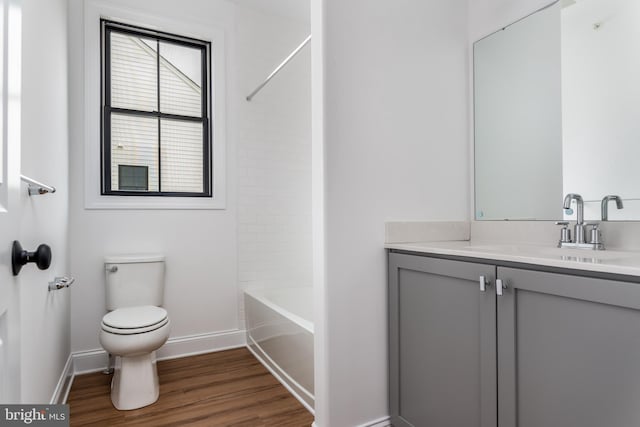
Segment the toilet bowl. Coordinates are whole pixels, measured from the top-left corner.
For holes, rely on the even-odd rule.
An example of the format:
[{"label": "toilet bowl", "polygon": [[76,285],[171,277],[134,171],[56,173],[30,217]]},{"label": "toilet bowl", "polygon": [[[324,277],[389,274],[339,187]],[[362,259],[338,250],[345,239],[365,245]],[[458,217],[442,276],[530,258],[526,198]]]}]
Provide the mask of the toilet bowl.
[{"label": "toilet bowl", "polygon": [[150,306],[119,308],[103,316],[99,339],[104,349],[114,356],[118,356],[111,386],[111,400],[116,409],[123,410],[136,409],[153,403],[159,398],[159,384],[155,360],[155,351],[163,345],[169,337],[170,325],[166,310],[160,307]]},{"label": "toilet bowl", "polygon": [[103,317],[99,334],[100,343],[107,352],[115,356],[115,370],[111,384],[111,401],[117,410],[128,410],[140,408],[154,403],[159,398],[159,385],[155,357],[155,352],[167,341],[170,331],[170,323],[166,309],[162,308],[164,289],[164,257],[160,255],[130,255],[105,258],[107,308],[109,312]]}]

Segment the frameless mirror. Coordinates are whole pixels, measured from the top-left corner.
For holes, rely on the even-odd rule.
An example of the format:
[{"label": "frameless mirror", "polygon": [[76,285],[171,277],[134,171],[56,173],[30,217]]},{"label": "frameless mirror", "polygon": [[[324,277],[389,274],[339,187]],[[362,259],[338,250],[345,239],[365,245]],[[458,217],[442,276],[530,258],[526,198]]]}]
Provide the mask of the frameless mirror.
[{"label": "frameless mirror", "polygon": [[563,196],[568,193],[580,193],[585,201],[585,219],[599,220],[601,200],[606,195],[620,195],[624,201],[624,209],[617,210],[614,202],[609,208],[609,220],[640,220],[640,167],[635,165],[640,157],[640,48],[640,3],[636,0],[562,0],[474,43],[475,192],[475,216],[477,220],[553,220],[576,217],[562,209]]}]

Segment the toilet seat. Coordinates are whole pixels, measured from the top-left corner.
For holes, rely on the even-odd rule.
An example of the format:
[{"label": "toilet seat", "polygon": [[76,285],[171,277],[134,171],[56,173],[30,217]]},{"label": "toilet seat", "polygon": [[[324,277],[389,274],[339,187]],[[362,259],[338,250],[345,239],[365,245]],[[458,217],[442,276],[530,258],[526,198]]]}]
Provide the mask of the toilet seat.
[{"label": "toilet seat", "polygon": [[128,335],[139,334],[153,331],[166,325],[169,321],[167,312],[164,308],[153,306],[138,306],[136,307],[129,307],[117,309],[110,312],[105,315],[102,320],[102,331],[120,335]]}]

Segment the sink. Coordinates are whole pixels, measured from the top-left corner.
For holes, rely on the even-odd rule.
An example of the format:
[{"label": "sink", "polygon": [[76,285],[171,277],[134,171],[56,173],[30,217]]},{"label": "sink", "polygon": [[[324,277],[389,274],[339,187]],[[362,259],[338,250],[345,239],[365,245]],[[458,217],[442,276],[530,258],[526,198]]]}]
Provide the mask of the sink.
[{"label": "sink", "polygon": [[639,257],[639,253],[608,250],[598,250],[580,249],[549,247],[537,245],[499,244],[471,244],[462,249],[475,252],[498,253],[507,255],[557,259],[571,261],[595,263],[609,262],[613,260],[626,259],[635,257]]}]

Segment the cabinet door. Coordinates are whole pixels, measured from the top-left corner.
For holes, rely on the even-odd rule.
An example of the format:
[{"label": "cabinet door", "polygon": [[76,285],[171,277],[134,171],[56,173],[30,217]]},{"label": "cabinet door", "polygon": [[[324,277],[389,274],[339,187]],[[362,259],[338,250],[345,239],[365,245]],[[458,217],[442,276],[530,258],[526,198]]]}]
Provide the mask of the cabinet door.
[{"label": "cabinet door", "polygon": [[498,267],[498,278],[504,280],[507,286],[502,295],[497,298],[498,326],[498,418],[500,427],[638,427],[640,423],[640,284]]},{"label": "cabinet door", "polygon": [[[391,253],[389,257],[390,351],[390,410],[393,426],[444,427],[496,427],[496,381],[495,266]],[[490,284],[483,293],[480,289],[480,276],[484,276]]]}]

